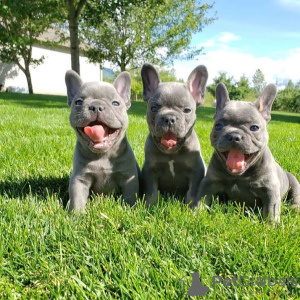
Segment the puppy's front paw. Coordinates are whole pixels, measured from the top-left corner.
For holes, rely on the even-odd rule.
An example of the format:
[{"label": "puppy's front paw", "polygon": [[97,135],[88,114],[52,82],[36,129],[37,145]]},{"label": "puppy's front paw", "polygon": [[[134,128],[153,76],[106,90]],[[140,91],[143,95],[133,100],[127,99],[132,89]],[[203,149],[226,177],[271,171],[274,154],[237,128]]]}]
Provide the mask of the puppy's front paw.
[{"label": "puppy's front paw", "polygon": [[191,209],[195,209],[201,211],[206,210],[208,208],[204,202],[205,201],[199,201],[201,200],[197,201],[196,201],[188,203],[188,204]]},{"label": "puppy's front paw", "polygon": [[300,213],[300,204],[291,204],[291,208],[297,212]]}]

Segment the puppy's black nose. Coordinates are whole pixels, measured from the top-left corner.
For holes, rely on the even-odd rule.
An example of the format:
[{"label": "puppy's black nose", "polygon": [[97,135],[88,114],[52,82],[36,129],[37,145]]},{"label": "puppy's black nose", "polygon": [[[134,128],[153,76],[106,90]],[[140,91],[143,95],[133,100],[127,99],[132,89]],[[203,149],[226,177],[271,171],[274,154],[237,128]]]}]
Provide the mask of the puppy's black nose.
[{"label": "puppy's black nose", "polygon": [[91,105],[90,107],[89,105],[89,110],[96,111],[103,111],[104,110],[104,106],[102,105],[96,106],[98,105]]},{"label": "puppy's black nose", "polygon": [[241,142],[242,138],[242,136],[240,134],[236,133],[230,133],[232,134],[228,134],[227,137],[228,141],[233,142]]},{"label": "puppy's black nose", "polygon": [[163,122],[167,125],[172,125],[176,123],[176,117],[171,115],[167,115],[163,116]]}]

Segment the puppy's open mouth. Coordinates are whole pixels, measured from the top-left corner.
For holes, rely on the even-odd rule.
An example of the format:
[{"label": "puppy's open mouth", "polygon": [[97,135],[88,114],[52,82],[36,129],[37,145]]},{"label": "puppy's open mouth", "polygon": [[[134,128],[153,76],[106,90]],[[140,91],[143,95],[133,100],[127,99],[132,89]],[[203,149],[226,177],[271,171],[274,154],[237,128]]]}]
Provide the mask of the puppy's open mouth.
[{"label": "puppy's open mouth", "polygon": [[229,172],[233,174],[239,175],[245,172],[248,167],[253,163],[257,156],[258,152],[250,153],[252,154],[247,154],[237,149],[232,148],[229,151],[221,152],[218,151],[218,153],[221,158],[225,163]]},{"label": "puppy's open mouth", "polygon": [[182,143],[182,139],[177,137],[175,134],[169,131],[165,133],[164,133],[162,137],[156,137],[157,143],[162,146],[162,149],[169,152],[176,151],[177,148],[180,147],[181,143]]},{"label": "puppy's open mouth", "polygon": [[111,145],[113,141],[118,135],[120,131],[120,129],[111,128],[109,127],[105,124],[104,123],[95,121],[91,123],[84,127],[78,127],[77,129],[81,134],[84,138],[86,140],[89,142],[89,146],[93,148],[95,150],[104,150],[108,149]]}]

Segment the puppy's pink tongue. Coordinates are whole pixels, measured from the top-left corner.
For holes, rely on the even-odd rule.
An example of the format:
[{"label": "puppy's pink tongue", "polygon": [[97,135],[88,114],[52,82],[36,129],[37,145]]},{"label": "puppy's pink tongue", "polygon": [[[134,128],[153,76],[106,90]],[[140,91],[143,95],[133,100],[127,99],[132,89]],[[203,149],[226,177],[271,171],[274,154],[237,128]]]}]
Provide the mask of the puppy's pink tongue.
[{"label": "puppy's pink tongue", "polygon": [[235,149],[231,149],[229,152],[226,162],[226,165],[230,168],[232,173],[238,173],[242,171],[244,169],[245,165],[245,157],[243,152],[239,150]]},{"label": "puppy's pink tongue", "polygon": [[105,126],[99,125],[95,125],[93,126],[88,126],[84,127],[84,131],[86,135],[87,134],[93,142],[100,142],[107,136],[107,132],[108,128]]},{"label": "puppy's pink tongue", "polygon": [[177,143],[177,136],[174,134],[170,132],[168,132],[164,134],[161,138],[161,144],[167,148],[170,148],[176,145]]}]

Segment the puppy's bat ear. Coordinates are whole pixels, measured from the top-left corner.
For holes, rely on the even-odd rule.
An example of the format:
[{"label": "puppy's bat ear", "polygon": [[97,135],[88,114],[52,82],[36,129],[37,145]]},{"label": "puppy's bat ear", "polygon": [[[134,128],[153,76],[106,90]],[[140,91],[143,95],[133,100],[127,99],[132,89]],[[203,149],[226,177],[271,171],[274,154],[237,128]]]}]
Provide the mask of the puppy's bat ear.
[{"label": "puppy's bat ear", "polygon": [[196,102],[197,107],[198,106],[204,103],[204,98],[207,80],[208,78],[208,72],[205,66],[201,65],[200,65],[194,69],[189,76],[187,82],[187,86],[193,97]]},{"label": "puppy's bat ear", "polygon": [[83,83],[81,78],[80,77],[75,71],[71,70],[70,70],[66,72],[65,79],[66,84],[67,88],[68,104],[70,107],[74,98],[82,84]]},{"label": "puppy's bat ear", "polygon": [[215,92],[216,100],[216,114],[217,114],[221,111],[222,111],[226,104],[230,101],[228,92],[225,85],[223,83],[219,83],[216,88],[216,94]]},{"label": "puppy's bat ear", "polygon": [[125,72],[120,73],[116,79],[114,80],[113,85],[122,99],[123,99],[126,105],[127,109],[129,109],[131,105],[130,97],[131,95],[131,77],[130,73],[129,73],[125,71]]},{"label": "puppy's bat ear", "polygon": [[143,97],[144,101],[148,101],[153,95],[158,86],[159,82],[160,84],[160,79],[158,74],[156,70],[151,64],[146,63],[142,66],[141,73],[143,85]]},{"label": "puppy's bat ear", "polygon": [[254,104],[258,109],[263,117],[267,122],[271,119],[271,111],[272,105],[276,97],[277,91],[277,89],[275,85],[274,84],[270,84],[265,87],[265,88],[261,93],[258,98],[254,103]]}]

